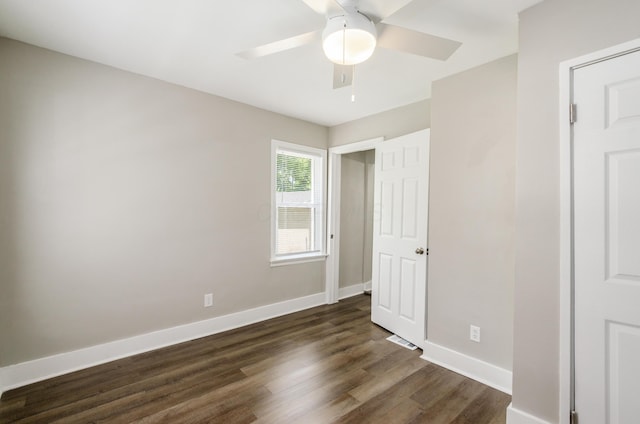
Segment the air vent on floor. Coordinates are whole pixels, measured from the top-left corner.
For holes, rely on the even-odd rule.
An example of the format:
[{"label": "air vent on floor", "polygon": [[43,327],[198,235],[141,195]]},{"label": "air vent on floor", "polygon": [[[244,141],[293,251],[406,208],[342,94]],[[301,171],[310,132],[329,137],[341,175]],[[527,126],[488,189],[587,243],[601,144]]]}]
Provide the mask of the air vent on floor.
[{"label": "air vent on floor", "polygon": [[393,335],[389,337],[386,339],[407,349],[413,350],[417,349],[417,346],[402,338],[396,335]]}]

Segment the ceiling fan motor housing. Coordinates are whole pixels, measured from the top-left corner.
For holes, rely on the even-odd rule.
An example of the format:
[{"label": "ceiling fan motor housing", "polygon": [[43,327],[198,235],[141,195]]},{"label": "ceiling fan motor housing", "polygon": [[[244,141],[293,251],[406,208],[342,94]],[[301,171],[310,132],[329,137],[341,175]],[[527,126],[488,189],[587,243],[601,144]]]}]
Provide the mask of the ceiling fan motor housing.
[{"label": "ceiling fan motor housing", "polygon": [[377,33],[374,23],[365,15],[356,11],[357,12],[347,13],[329,18],[322,35],[323,43],[323,48],[326,55],[332,62],[343,65],[354,65],[362,62],[368,59],[374,52],[376,45]]}]

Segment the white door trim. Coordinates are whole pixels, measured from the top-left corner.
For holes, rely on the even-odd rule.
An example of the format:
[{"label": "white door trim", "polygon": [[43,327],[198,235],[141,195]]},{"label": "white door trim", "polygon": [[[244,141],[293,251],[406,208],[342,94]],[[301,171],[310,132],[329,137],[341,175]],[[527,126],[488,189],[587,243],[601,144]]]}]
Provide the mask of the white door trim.
[{"label": "white door trim", "polygon": [[569,416],[573,403],[573,247],[573,204],[572,167],[572,130],[569,120],[569,105],[573,102],[572,82],[573,70],[597,62],[605,60],[640,49],[640,38],[628,42],[569,60],[560,64],[559,85],[559,104],[560,178],[560,311],[559,346],[560,350],[559,381],[560,394],[559,405],[559,423],[569,423]]},{"label": "white door trim", "polygon": [[339,251],[340,229],[340,209],[341,165],[341,155],[356,152],[374,149],[378,143],[384,141],[383,136],[371,139],[330,148],[328,156],[328,196],[327,219],[327,257],[325,271],[325,291],[326,303],[330,304],[338,302],[339,298]]}]

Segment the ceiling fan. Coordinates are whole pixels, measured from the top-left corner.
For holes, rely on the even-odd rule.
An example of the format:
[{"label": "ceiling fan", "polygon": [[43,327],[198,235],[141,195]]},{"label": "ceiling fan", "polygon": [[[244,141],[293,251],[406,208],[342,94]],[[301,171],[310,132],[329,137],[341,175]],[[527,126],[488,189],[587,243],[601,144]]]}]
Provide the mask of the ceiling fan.
[{"label": "ceiling fan", "polygon": [[368,59],[377,47],[396,50],[439,60],[447,60],[461,44],[460,42],[381,22],[413,0],[301,0],[317,13],[324,15],[328,21],[324,30],[313,31],[255,47],[237,54],[246,59],[254,59],[305,45],[322,38],[323,49],[328,59],[334,63],[333,89],[351,85],[353,81],[353,66]]}]

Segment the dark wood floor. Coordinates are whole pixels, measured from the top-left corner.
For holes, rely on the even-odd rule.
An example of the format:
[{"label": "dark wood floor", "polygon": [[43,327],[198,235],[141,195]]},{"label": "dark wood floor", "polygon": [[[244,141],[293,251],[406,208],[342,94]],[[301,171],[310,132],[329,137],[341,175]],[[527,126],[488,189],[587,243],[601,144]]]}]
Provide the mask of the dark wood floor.
[{"label": "dark wood floor", "polygon": [[505,422],[505,409],[510,401],[510,396],[423,360],[419,358],[421,350],[411,351],[385,340],[390,334],[370,322],[370,297],[363,295],[343,300],[338,304],[319,307],[212,336],[120,360],[6,392],[0,401],[0,423],[97,423],[156,422],[177,423],[406,423],[445,423],[496,424]]}]

